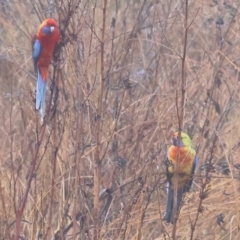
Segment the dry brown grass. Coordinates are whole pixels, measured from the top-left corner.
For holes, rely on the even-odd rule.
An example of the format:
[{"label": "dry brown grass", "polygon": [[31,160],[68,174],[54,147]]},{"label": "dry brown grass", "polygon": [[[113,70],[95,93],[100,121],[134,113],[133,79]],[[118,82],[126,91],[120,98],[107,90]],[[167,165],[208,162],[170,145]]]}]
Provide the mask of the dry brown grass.
[{"label": "dry brown grass", "polygon": [[[31,167],[35,160],[36,166],[33,173],[20,227],[20,236],[24,239],[171,239],[172,226],[161,221],[166,202],[164,167],[162,163],[172,134],[178,127],[176,107],[176,93],[181,88],[181,60],[184,44],[184,1],[168,0],[164,1],[112,0],[107,2],[104,31],[102,13],[104,1],[82,1],[76,9],[65,32],[70,41],[62,48],[58,67],[55,77],[50,77],[47,94],[47,104],[50,108],[45,124],[41,126],[40,117],[34,108],[35,83],[31,55],[31,38],[40,22],[51,13],[59,21],[62,31],[66,25],[66,20],[69,15],[69,4],[65,1],[55,1],[58,8],[49,5],[46,1],[25,0],[13,2],[0,1],[0,86],[1,132],[0,159],[0,239],[12,239],[16,231],[15,221],[19,213]],[[239,239],[240,213],[239,173],[240,115],[239,61],[240,45],[240,18],[238,0],[217,1],[205,0],[194,0],[189,3],[188,19],[191,24],[188,35],[186,62],[186,98],[183,130],[192,137],[200,159],[199,166],[191,192],[187,194],[177,225],[177,239],[189,239],[193,231],[193,239]],[[215,173],[210,173],[209,194],[203,201],[203,211],[197,219],[195,229],[191,228],[197,216],[203,171],[200,167],[210,160],[215,166]],[[49,96],[54,82],[59,88],[57,102]],[[98,193],[105,190],[106,197],[98,197]],[[73,0],[71,8],[79,1]],[[214,147],[215,135],[218,141]],[[220,222],[222,213],[224,223]]]}]

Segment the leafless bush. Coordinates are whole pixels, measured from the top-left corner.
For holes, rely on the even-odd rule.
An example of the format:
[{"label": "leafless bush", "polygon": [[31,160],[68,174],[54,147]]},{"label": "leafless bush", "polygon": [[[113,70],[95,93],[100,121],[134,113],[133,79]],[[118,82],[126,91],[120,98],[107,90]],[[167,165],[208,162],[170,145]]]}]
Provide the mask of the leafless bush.
[{"label": "leafless bush", "polygon": [[[240,162],[238,157],[240,140],[239,115],[239,5],[238,0],[217,1],[209,0],[203,1],[197,0],[189,1],[186,12],[186,1],[131,0],[99,1],[76,0],[68,1],[23,0],[18,2],[0,1],[1,42],[0,47],[0,106],[1,110],[0,185],[0,239],[169,239],[172,235],[176,239],[238,239]],[[200,159],[192,191],[186,195],[177,224],[173,226],[162,221],[162,215],[166,205],[165,173],[162,161],[165,157],[171,134],[180,128],[191,136]],[[47,17],[57,18],[61,32],[61,42],[54,56],[54,62],[49,75],[46,106],[47,111],[45,122],[41,122],[39,114],[35,109],[35,80],[31,55],[31,39],[41,21]]]}]

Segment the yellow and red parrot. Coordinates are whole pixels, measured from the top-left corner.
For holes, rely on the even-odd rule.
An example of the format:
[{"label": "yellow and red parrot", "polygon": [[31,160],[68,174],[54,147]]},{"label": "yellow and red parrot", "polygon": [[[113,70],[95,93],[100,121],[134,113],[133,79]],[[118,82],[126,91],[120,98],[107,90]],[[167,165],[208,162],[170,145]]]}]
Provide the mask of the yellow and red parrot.
[{"label": "yellow and red parrot", "polygon": [[60,39],[59,31],[57,25],[56,21],[53,19],[45,19],[39,27],[37,32],[33,39],[33,51],[32,56],[34,64],[35,72],[37,78],[36,95],[36,109],[40,111],[41,119],[43,120],[45,112],[45,103],[46,87],[46,83],[48,76],[48,69],[51,62],[54,50]]},{"label": "yellow and red parrot", "polygon": [[178,175],[177,192],[177,211],[179,211],[182,201],[183,196],[186,192],[190,190],[192,183],[195,170],[198,160],[198,158],[192,144],[190,137],[185,133],[181,132],[180,141],[179,143],[178,132],[173,133],[172,144],[168,150],[167,154],[166,169],[167,179],[168,187],[167,185],[168,196],[166,210],[165,214],[163,219],[167,222],[173,223],[174,221],[173,205],[175,176],[177,176],[173,174],[176,172],[177,164],[178,162],[178,167],[177,171]]}]

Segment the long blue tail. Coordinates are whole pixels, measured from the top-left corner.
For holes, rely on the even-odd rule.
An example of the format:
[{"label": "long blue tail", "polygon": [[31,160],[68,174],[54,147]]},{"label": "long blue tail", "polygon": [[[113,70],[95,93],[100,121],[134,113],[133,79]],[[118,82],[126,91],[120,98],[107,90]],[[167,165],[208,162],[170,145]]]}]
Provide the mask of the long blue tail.
[{"label": "long blue tail", "polygon": [[40,110],[41,119],[43,120],[44,119],[45,111],[45,103],[46,87],[46,81],[44,82],[39,71],[39,68],[37,68],[37,75],[36,92],[36,109],[39,110]]},{"label": "long blue tail", "polygon": [[[173,206],[173,198],[174,192],[170,187],[169,185],[168,194],[167,205],[163,220],[164,220],[168,223],[174,223],[174,219]],[[177,210],[178,212],[181,205],[183,194],[183,189],[179,189],[181,190],[178,190],[177,197]]]}]

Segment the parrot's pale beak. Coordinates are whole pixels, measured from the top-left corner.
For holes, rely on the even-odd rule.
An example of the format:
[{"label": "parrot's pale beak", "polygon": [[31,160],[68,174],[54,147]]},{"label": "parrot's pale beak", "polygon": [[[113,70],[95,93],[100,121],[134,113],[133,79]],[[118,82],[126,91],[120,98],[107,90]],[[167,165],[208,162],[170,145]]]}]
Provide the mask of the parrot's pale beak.
[{"label": "parrot's pale beak", "polygon": [[51,34],[54,30],[54,26],[51,26],[50,28]]}]

